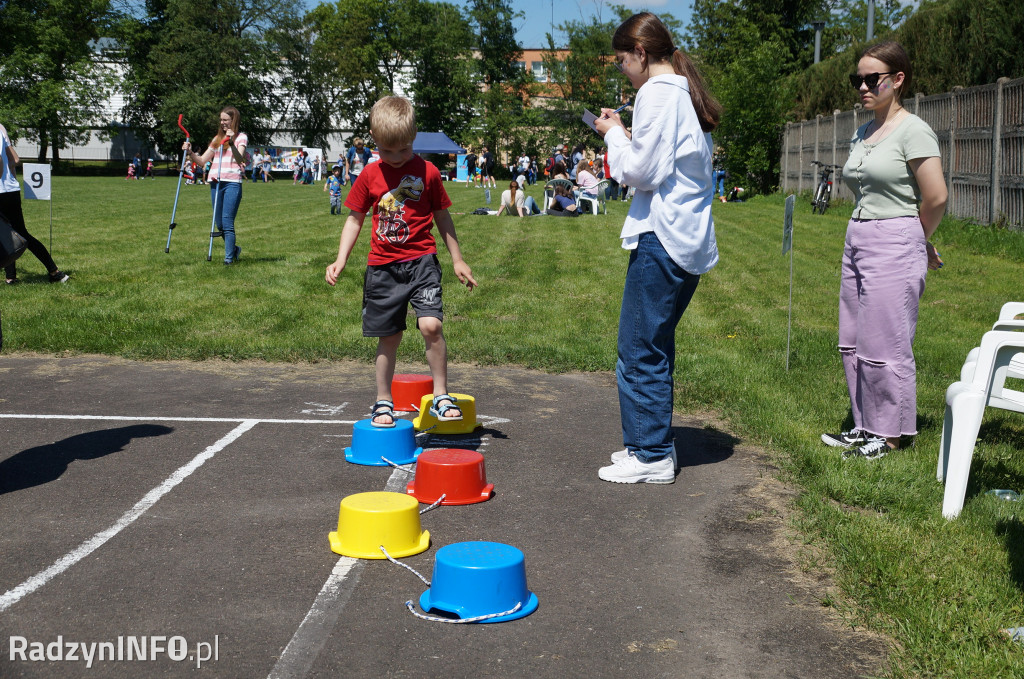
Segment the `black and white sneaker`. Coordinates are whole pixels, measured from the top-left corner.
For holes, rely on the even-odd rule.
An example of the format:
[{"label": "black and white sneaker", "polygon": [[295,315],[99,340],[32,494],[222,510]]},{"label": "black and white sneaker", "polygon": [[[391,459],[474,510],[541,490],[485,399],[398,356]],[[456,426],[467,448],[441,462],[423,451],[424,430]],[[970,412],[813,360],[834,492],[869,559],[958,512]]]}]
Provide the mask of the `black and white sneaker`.
[{"label": "black and white sneaker", "polygon": [[858,459],[874,460],[885,456],[892,448],[889,446],[884,438],[873,438],[871,441],[855,449],[844,451],[843,456],[844,459]]},{"label": "black and white sneaker", "polygon": [[821,435],[822,442],[829,446],[833,447],[850,448],[866,444],[880,437],[875,437],[861,430],[855,430],[845,431],[835,434],[826,433]]}]

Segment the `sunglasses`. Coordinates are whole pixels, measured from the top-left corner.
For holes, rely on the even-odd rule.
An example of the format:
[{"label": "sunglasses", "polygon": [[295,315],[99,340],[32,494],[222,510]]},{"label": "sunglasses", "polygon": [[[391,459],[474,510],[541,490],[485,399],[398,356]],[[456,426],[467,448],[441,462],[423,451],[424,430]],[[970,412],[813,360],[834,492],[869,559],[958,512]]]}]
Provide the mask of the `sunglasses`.
[{"label": "sunglasses", "polygon": [[882,76],[889,75],[893,75],[900,72],[895,70],[895,72],[871,73],[864,76],[857,74],[851,74],[849,77],[851,85],[855,88],[859,90],[862,84],[866,84],[868,88],[874,90],[877,86]]}]

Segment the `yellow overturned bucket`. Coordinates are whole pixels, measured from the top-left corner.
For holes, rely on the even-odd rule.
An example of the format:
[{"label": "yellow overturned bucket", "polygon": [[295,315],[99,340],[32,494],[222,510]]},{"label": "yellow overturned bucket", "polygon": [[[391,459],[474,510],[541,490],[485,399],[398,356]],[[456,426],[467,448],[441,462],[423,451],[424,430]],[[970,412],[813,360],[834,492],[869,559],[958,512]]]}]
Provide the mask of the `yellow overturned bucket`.
[{"label": "yellow overturned bucket", "polygon": [[414,428],[418,431],[430,430],[432,434],[464,434],[471,433],[477,428],[482,426],[477,420],[475,397],[465,394],[452,393],[448,394],[456,400],[455,405],[463,412],[463,420],[439,422],[436,417],[430,415],[429,411],[433,398],[432,394],[427,394],[421,397],[419,414],[413,421]]},{"label": "yellow overturned bucket", "polygon": [[405,557],[423,552],[430,546],[429,532],[421,530],[418,500],[412,496],[391,492],[367,492],[348,496],[341,500],[337,531],[328,534],[332,551],[345,556],[369,559],[385,559],[381,546],[393,557]]}]

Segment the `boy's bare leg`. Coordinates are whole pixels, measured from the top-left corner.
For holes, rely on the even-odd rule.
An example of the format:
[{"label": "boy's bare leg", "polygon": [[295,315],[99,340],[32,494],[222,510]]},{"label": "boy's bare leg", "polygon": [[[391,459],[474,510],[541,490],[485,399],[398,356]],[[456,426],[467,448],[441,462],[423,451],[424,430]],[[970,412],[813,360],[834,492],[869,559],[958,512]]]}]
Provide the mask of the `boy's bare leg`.
[{"label": "boy's bare leg", "polygon": [[[447,382],[447,349],[441,320],[433,317],[419,317],[418,325],[425,342],[426,352],[426,357],[433,381],[433,395],[448,393]],[[456,408],[448,412],[453,416],[463,415],[454,403]]]},{"label": "boy's bare leg", "polygon": [[[377,392],[377,400],[392,400],[391,386],[395,372],[397,351],[402,338],[402,331],[393,335],[378,338],[378,346],[375,361]],[[373,420],[379,424],[389,424],[394,421],[394,416],[382,413]],[[390,422],[382,418],[390,418]]]}]

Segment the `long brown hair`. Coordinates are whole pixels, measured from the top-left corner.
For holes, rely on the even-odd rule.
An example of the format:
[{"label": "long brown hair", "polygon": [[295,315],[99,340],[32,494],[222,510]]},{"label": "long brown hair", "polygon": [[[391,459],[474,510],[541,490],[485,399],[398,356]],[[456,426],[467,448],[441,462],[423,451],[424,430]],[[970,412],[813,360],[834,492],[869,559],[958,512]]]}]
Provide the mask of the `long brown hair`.
[{"label": "long brown hair", "polygon": [[898,42],[888,41],[873,45],[864,50],[860,58],[871,57],[885,63],[890,71],[902,72],[904,76],[903,82],[896,91],[897,100],[901,100],[906,93],[911,91],[912,74],[910,60],[904,48]]},{"label": "long brown hair", "polygon": [[231,106],[227,106],[222,109],[218,115],[217,134],[211,142],[210,146],[217,147],[223,143],[225,135],[220,123],[220,115],[226,113],[230,118],[229,126],[237,137],[240,123],[240,113],[237,108]]},{"label": "long brown hair", "polygon": [[671,61],[674,72],[678,75],[686,77],[693,105],[704,132],[712,132],[718,125],[721,118],[722,108],[719,102],[712,96],[695,65],[683,50],[677,48],[673,43],[671,34],[668,29],[657,16],[649,12],[640,12],[625,20],[616,30],[612,38],[612,46],[616,51],[627,52],[635,50],[638,45],[643,47],[649,60],[660,62]]}]

